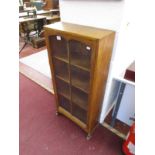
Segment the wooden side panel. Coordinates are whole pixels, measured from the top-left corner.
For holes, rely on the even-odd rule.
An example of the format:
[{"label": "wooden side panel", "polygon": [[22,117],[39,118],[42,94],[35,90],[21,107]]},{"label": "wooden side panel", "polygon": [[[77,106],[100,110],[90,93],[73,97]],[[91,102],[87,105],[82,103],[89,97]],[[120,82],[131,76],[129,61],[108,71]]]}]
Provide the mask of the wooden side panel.
[{"label": "wooden side panel", "polygon": [[107,77],[108,75],[109,66],[112,52],[114,39],[115,33],[110,34],[112,35],[107,36],[101,40],[97,43],[98,45],[96,48],[97,56],[96,56],[94,72],[93,80],[93,84],[91,89],[90,98],[89,114],[89,121],[88,123],[89,133],[91,133],[97,124],[98,122],[98,118],[100,113],[101,103],[102,103],[105,89]]}]

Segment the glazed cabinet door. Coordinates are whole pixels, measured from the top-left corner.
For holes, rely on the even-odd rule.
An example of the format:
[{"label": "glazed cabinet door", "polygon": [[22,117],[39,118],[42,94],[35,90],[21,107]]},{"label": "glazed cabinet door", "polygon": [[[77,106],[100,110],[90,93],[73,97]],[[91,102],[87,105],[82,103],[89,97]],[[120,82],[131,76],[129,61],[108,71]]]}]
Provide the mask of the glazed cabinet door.
[{"label": "glazed cabinet door", "polygon": [[88,101],[90,86],[90,79],[91,61],[91,56],[92,54],[91,47],[84,43],[80,41],[74,40],[69,40],[68,45],[69,43],[69,50],[70,66],[70,70],[71,88],[71,95],[72,111],[72,115],[76,117],[80,120],[85,123],[87,123],[88,105]]},{"label": "glazed cabinet door", "polygon": [[65,37],[54,35],[50,37],[50,42],[51,54],[54,71],[54,77],[52,78],[55,78],[56,88],[59,106],[60,106],[66,110],[81,121],[85,123],[87,123],[88,106],[88,101],[90,89],[90,83],[91,77],[90,79],[91,64],[92,50],[91,46],[84,43],[75,39],[65,39]]},{"label": "glazed cabinet door", "polygon": [[66,39],[64,37],[56,35],[54,35],[49,37],[49,41],[50,45],[52,62],[53,66],[54,78],[53,76],[56,86],[56,92],[58,100],[58,104],[67,111],[71,113],[71,102],[70,83],[69,58],[68,50],[67,45],[68,44]]}]

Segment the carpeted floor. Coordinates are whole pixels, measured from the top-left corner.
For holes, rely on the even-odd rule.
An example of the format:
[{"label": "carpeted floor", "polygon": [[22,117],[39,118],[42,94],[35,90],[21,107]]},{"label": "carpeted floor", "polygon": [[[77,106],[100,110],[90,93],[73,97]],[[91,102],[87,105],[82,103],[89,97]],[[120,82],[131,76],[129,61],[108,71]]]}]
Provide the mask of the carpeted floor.
[{"label": "carpeted floor", "polygon": [[[44,71],[43,69],[45,65],[46,67],[48,63],[48,59],[45,63],[46,59],[45,57],[44,61],[38,60],[35,58],[34,60],[30,60],[30,65],[23,63],[19,62],[19,69],[20,73],[21,73],[27,77],[41,86],[50,92],[54,93],[53,92],[53,86],[50,76],[49,78],[49,68]],[[34,55],[40,55],[41,52],[47,50],[46,46],[42,47],[37,49],[32,47],[31,45],[27,44],[24,49],[20,52],[19,56],[20,60],[25,59]],[[21,49],[24,44],[24,42],[22,38],[20,38],[19,41],[19,49]],[[48,75],[48,76],[44,75],[44,73]],[[34,63],[32,62],[34,61],[36,62]],[[39,61],[40,62],[37,62],[35,61]],[[41,72],[40,70],[41,67]]]},{"label": "carpeted floor", "polygon": [[55,115],[56,106],[55,105],[55,101],[53,95],[35,83],[24,76],[20,74],[20,134],[20,155],[122,155],[121,148],[123,140],[105,128],[101,126],[96,130],[91,140],[87,141],[86,139],[86,135],[83,130],[82,130],[76,125],[68,119],[62,115],[58,116]]}]

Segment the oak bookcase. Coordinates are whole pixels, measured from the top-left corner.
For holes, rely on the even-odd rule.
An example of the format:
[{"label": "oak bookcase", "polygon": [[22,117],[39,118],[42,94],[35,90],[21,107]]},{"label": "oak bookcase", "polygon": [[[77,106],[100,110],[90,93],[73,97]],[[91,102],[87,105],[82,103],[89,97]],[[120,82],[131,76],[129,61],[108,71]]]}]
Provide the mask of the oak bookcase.
[{"label": "oak bookcase", "polygon": [[60,113],[64,115],[70,119],[82,128],[88,134],[87,137],[89,139],[92,133],[98,124],[98,120],[100,115],[100,111],[103,99],[104,93],[108,72],[115,34],[115,32],[113,31],[102,29],[85,26],[62,22],[58,22],[50,25],[47,25],[44,27],[45,31],[46,42],[48,51],[48,55],[54,89],[54,93],[56,100],[57,110],[57,114]]}]

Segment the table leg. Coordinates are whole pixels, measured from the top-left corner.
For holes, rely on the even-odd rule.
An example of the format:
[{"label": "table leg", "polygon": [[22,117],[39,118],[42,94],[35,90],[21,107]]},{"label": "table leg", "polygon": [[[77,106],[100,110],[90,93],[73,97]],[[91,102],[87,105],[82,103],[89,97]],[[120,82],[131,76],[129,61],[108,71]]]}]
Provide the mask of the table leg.
[{"label": "table leg", "polygon": [[121,101],[123,94],[126,84],[122,82],[121,81],[119,88],[117,96],[117,101],[115,105],[112,113],[112,117],[111,126],[113,127],[115,124],[116,117],[120,106]]}]

